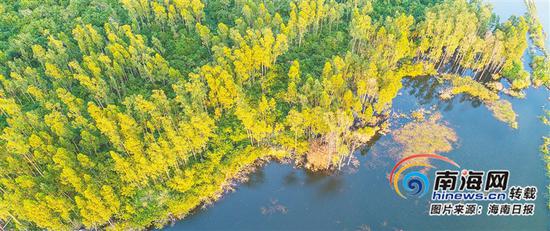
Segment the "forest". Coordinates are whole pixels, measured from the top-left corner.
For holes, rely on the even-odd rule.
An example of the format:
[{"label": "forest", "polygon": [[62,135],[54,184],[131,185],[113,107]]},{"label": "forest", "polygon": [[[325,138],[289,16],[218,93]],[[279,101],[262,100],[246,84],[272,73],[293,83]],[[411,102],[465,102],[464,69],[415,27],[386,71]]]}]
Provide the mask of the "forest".
[{"label": "forest", "polygon": [[[337,171],[353,159],[353,153],[377,134],[387,130],[393,100],[401,89],[403,78],[431,76],[447,87],[440,95],[443,100],[462,93],[478,99],[492,111],[496,118],[517,127],[511,104],[500,96],[524,97],[523,90],[531,86],[550,88],[549,64],[543,32],[532,0],[525,0],[529,10],[526,15],[500,19],[492,12],[492,6],[480,0],[283,0],[277,1],[231,0],[7,0],[0,3],[0,224],[6,229],[47,229],[51,230],[104,229],[118,230],[160,228],[177,219],[183,219],[197,208],[220,198],[233,182],[252,167],[267,161],[289,160],[314,171]],[[527,68],[522,61],[525,51],[534,56]]]}]

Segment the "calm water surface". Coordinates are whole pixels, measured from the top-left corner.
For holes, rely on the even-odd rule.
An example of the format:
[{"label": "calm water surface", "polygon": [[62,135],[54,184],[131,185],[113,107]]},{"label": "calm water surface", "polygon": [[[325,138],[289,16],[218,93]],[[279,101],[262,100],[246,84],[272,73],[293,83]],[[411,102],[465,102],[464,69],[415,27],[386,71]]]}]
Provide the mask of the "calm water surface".
[{"label": "calm water surface", "polygon": [[[539,189],[534,217],[489,217],[485,215],[469,217],[428,217],[429,195],[419,199],[400,199],[388,184],[387,176],[395,162],[396,148],[390,136],[381,136],[370,146],[357,154],[361,164],[354,173],[348,171],[330,176],[315,174],[287,165],[272,163],[254,173],[248,183],[239,186],[236,192],[230,193],[213,205],[199,211],[165,230],[369,230],[550,230],[550,215],[546,205],[548,198],[546,187],[549,182],[545,175],[545,168],[538,149],[543,135],[549,135],[550,130],[537,119],[543,112],[543,107],[550,107],[548,103],[549,91],[542,89],[528,89],[526,99],[518,99],[502,96],[512,102],[514,109],[518,115],[519,129],[511,129],[505,123],[495,120],[485,106],[464,97],[456,97],[450,102],[440,102],[437,98],[435,84],[425,79],[406,81],[398,97],[394,101],[394,111],[407,113],[420,107],[429,108],[435,105],[449,126],[455,130],[459,138],[454,150],[444,154],[457,162],[464,168],[478,170],[507,169],[511,172],[509,185],[536,185]],[[522,15],[525,9],[521,0],[514,1],[508,0],[501,1],[493,0],[497,5],[494,10],[505,19],[511,14]],[[548,28],[549,0],[538,0],[539,12],[545,28]],[[437,166],[441,168],[450,167],[438,161]],[[428,174],[431,180],[434,174],[432,169]]]}]

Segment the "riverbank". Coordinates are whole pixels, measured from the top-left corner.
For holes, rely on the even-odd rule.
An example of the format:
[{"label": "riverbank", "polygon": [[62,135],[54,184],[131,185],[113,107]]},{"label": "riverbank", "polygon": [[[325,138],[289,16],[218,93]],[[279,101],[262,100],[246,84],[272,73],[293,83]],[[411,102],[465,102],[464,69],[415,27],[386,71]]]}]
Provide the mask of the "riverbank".
[{"label": "riverbank", "polygon": [[[394,112],[402,114],[408,114],[420,108],[435,108],[441,115],[441,122],[455,131],[458,141],[453,146],[453,150],[442,154],[452,159],[465,168],[477,170],[500,169],[507,169],[511,171],[510,184],[523,185],[536,185],[540,190],[536,204],[537,208],[534,216],[503,220],[495,217],[427,217],[427,198],[404,200],[399,198],[388,184],[387,175],[400,156],[400,147],[395,142],[390,134],[381,136],[355,153],[360,165],[354,172],[345,171],[334,174],[316,173],[285,164],[269,163],[251,174],[251,183],[239,185],[238,190],[207,209],[201,209],[165,230],[199,229],[204,230],[237,229],[255,230],[264,228],[283,229],[355,230],[361,227],[369,227],[373,230],[415,229],[440,230],[486,229],[513,230],[523,229],[544,230],[549,229],[548,222],[547,198],[543,191],[549,182],[545,175],[546,171],[538,148],[541,143],[540,137],[547,132],[538,118],[542,110],[541,106],[547,105],[546,97],[547,93],[544,88],[528,88],[525,100],[501,96],[510,101],[517,114],[518,129],[512,129],[507,124],[493,118],[491,111],[478,104],[474,100],[459,96],[447,101],[440,100],[435,90],[431,96],[431,82],[426,79],[404,80],[404,87],[394,102]],[[275,200],[286,209],[286,213],[275,213],[262,214],[262,207],[269,208]],[[393,129],[401,127],[411,119],[393,119],[391,125]],[[427,171],[428,175],[432,181],[433,171]],[[396,211],[407,216],[396,216]],[[438,163],[433,163],[442,168],[447,167]]]}]

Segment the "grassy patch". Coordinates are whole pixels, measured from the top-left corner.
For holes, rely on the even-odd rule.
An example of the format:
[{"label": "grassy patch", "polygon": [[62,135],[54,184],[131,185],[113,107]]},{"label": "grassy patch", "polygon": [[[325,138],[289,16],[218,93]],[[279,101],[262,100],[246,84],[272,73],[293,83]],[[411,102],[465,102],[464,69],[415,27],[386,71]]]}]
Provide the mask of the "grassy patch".
[{"label": "grassy patch", "polygon": [[440,122],[441,115],[438,112],[426,120],[419,122],[411,122],[405,125],[401,128],[393,132],[392,135],[393,139],[402,146],[402,158],[413,154],[424,153],[437,153],[448,152],[453,149],[453,144],[457,142],[458,138],[454,130],[446,125]]},{"label": "grassy patch", "polygon": [[[450,82],[450,86],[442,91],[440,94],[440,98],[444,100],[450,99],[458,94],[467,94],[482,101],[493,114],[496,119],[506,123],[511,127],[517,129],[518,125],[516,118],[517,117],[510,102],[506,100],[500,99],[497,93],[484,85],[468,77],[462,77],[455,75],[442,75],[439,79]],[[492,84],[491,88],[500,89]]]},{"label": "grassy patch", "polygon": [[487,102],[486,104],[488,108],[493,114],[495,118],[503,122],[506,122],[511,127],[516,129],[518,128],[518,124],[516,118],[516,114],[513,109],[512,105],[509,101],[500,99],[502,100],[500,100],[491,102]]}]

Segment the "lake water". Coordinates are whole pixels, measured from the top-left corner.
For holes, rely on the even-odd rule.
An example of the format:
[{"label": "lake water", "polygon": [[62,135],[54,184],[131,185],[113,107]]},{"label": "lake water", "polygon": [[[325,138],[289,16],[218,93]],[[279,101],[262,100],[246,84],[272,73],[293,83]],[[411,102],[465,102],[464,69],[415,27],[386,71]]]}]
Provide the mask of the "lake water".
[{"label": "lake water", "polygon": [[[441,102],[437,99],[435,83],[426,79],[405,81],[405,86],[394,101],[394,111],[406,113],[421,107],[428,108],[436,105],[444,121],[457,132],[459,139],[453,151],[444,154],[458,163],[464,168],[477,170],[508,169],[510,173],[509,185],[529,186],[533,185],[539,188],[534,217],[490,217],[484,214],[470,217],[428,217],[429,195],[419,199],[401,199],[388,185],[387,176],[395,162],[395,145],[390,136],[382,136],[359,153],[360,166],[354,172],[346,171],[332,175],[315,174],[283,164],[271,163],[252,174],[249,182],[238,186],[236,191],[228,194],[208,208],[200,210],[165,230],[359,230],[550,230],[550,216],[547,206],[548,196],[546,187],[549,183],[541,156],[538,150],[543,135],[549,135],[550,131],[538,118],[549,105],[547,100],[549,91],[545,89],[528,89],[526,98],[518,99],[502,96],[511,101],[518,116],[519,129],[511,129],[505,123],[497,121],[483,105],[463,97],[456,97],[450,102]],[[494,1],[497,5],[494,10],[505,18],[512,14],[524,14],[523,0],[511,1]],[[544,26],[548,29],[548,0],[537,1]],[[437,167],[451,167],[437,161]],[[430,170],[427,175],[432,179],[434,170]],[[485,213],[486,203],[481,203]]]}]

